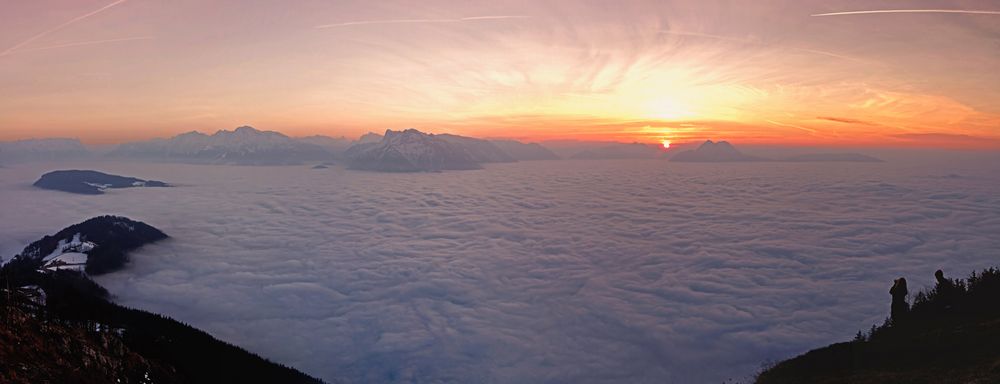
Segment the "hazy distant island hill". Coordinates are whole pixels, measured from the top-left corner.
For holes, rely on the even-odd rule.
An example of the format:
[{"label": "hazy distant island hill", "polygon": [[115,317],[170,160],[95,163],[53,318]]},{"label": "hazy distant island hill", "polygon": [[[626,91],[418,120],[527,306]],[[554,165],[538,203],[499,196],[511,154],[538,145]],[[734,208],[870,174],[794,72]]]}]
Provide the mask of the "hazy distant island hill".
[{"label": "hazy distant island hill", "polygon": [[106,189],[113,189],[143,187],[170,187],[166,182],[152,180],[144,180],[139,178],[119,176],[91,170],[60,170],[45,173],[33,185],[39,188],[81,194],[97,195],[103,194]]},{"label": "hazy distant island hill", "polygon": [[727,141],[717,141],[707,140],[695,149],[681,152],[674,155],[670,160],[678,162],[769,162],[773,161],[792,162],[881,162],[881,160],[870,156],[854,153],[834,153],[804,154],[778,159],[769,158],[744,154]]},{"label": "hazy distant island hill", "polygon": [[[156,139],[140,142],[124,143],[108,154],[112,157],[191,163],[227,164],[236,165],[288,165],[301,164],[307,161],[328,161],[333,159],[333,154],[322,145],[291,138],[281,133],[270,131],[261,131],[248,126],[243,126],[231,131],[221,130],[211,135],[195,132],[189,132],[166,139]],[[315,142],[315,138],[308,140]]]},{"label": "hazy distant island hill", "polygon": [[5,324],[0,329],[0,368],[0,379],[2,383],[190,383],[322,383],[294,369],[271,362],[240,348],[216,339],[209,334],[164,316],[120,306],[110,301],[108,292],[89,277],[121,269],[129,260],[129,253],[142,246],[169,238],[166,234],[148,224],[116,216],[101,216],[70,226],[30,244],[22,252],[0,267],[0,310]]}]

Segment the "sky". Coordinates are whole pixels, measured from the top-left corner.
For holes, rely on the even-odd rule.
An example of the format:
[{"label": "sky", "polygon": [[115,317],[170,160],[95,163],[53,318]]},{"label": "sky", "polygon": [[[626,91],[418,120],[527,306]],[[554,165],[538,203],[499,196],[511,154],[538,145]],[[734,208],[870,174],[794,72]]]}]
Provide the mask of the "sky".
[{"label": "sky", "polygon": [[110,144],[195,131],[212,132],[247,124],[296,136],[317,134],[354,137],[366,132],[412,127],[427,131],[530,140],[568,139],[653,142],[722,139],[754,144],[838,146],[906,146],[981,149],[1000,149],[1000,7],[992,1],[796,1],[790,0],[676,1],[465,1],[59,0],[0,0],[0,140],[46,137],[76,137],[90,144]]}]

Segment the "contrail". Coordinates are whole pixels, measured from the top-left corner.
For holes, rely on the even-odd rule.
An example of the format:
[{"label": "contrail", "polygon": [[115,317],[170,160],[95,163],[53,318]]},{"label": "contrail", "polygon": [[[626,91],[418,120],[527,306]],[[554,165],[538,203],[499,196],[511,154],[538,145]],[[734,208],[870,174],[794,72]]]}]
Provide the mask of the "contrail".
[{"label": "contrail", "polygon": [[1000,11],[978,10],[965,10],[931,9],[891,9],[889,10],[871,10],[853,11],[826,13],[812,14],[813,17],[834,16],[852,15],[875,14],[915,13],[943,13],[966,14],[1000,15]]},{"label": "contrail", "polygon": [[148,40],[156,38],[152,36],[141,36],[139,37],[134,37],[110,39],[89,41],[67,43],[26,49],[19,50],[16,52],[27,52],[52,49],[71,47],[92,45],[108,43],[121,42],[140,40]]},{"label": "contrail", "polygon": [[96,10],[74,18],[55,27],[44,31],[29,38],[7,49],[0,53],[0,56],[5,56],[17,50],[21,47],[49,34],[55,32],[75,23],[95,15],[120,4],[128,0],[118,0]]},{"label": "contrail", "polygon": [[384,24],[400,24],[423,23],[456,23],[468,21],[495,20],[518,19],[525,19],[532,18],[528,16],[500,15],[498,16],[480,16],[445,19],[400,19],[378,20],[356,21],[322,25],[315,26],[318,29],[363,25]]}]

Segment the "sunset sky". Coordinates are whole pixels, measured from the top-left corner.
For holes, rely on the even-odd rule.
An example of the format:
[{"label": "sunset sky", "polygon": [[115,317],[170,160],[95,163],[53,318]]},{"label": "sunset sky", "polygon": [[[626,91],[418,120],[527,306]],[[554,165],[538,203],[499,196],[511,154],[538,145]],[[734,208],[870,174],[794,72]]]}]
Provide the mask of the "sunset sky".
[{"label": "sunset sky", "polygon": [[[455,1],[71,0],[3,0],[0,9],[0,141],[37,137],[74,137],[95,145],[173,135],[192,130],[211,132],[247,124],[296,136],[316,134],[355,137],[368,131],[414,127],[425,131],[531,140],[564,139],[658,142],[664,139],[681,142],[713,138],[748,143],[801,145],[1000,148],[1000,3],[989,1],[664,1]],[[908,12],[842,13],[873,10],[912,10]]]}]

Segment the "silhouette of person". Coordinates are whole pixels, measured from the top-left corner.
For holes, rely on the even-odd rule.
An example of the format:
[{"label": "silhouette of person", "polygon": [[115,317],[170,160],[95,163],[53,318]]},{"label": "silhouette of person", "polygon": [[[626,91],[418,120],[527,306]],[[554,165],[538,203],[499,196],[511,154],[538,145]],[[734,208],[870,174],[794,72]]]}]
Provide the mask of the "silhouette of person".
[{"label": "silhouette of person", "polygon": [[955,285],[952,280],[944,277],[943,271],[939,269],[935,273],[935,277],[937,281],[936,289],[942,308],[947,309],[951,308],[954,299],[955,291]]},{"label": "silhouette of person", "polygon": [[905,278],[901,278],[894,280],[894,285],[890,288],[889,292],[892,297],[891,312],[891,319],[893,323],[899,323],[909,310],[909,305],[906,299],[908,292]]}]

